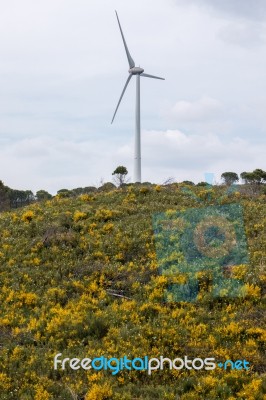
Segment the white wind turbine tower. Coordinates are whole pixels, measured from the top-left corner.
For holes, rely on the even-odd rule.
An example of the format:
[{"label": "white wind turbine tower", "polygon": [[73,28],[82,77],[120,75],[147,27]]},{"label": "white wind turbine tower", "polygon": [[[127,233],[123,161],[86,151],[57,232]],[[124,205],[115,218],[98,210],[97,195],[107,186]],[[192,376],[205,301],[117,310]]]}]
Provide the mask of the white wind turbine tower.
[{"label": "white wind turbine tower", "polygon": [[141,134],[140,115],[140,76],[144,77],[165,80],[162,78],[144,73],[144,69],[139,67],[135,67],[135,63],[130,54],[126,43],[120,23],[117,12],[116,13],[117,19],[119,26],[125,49],[129,65],[129,75],[119,100],[111,123],[113,123],[116,114],[124,94],[129,82],[133,75],[137,76],[136,77],[136,103],[135,126],[135,142],[134,165],[134,182],[141,182],[141,137],[140,139]]}]

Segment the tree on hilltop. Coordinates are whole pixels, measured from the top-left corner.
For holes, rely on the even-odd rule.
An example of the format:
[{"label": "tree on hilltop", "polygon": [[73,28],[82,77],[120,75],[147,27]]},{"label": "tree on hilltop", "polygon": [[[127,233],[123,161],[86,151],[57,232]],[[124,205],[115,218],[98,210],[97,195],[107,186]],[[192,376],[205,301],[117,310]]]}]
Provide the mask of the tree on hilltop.
[{"label": "tree on hilltop", "polygon": [[239,178],[237,173],[233,172],[225,172],[223,173],[222,173],[221,177],[226,185],[230,185],[234,184],[234,183],[239,181]]},{"label": "tree on hilltop", "polygon": [[4,211],[8,209],[9,207],[8,189],[0,179],[0,211]]},{"label": "tree on hilltop", "polygon": [[40,190],[36,192],[36,195],[37,201],[48,200],[52,198],[52,195],[46,191],[44,190]]},{"label": "tree on hilltop", "polygon": [[116,176],[114,178],[115,183],[120,187],[126,182],[126,176],[128,173],[127,168],[123,166],[118,166],[112,174],[112,175]]},{"label": "tree on hilltop", "polygon": [[262,184],[266,182],[266,172],[261,169],[256,169],[252,172],[242,172],[240,175],[241,179],[247,184],[258,184],[256,185]]}]

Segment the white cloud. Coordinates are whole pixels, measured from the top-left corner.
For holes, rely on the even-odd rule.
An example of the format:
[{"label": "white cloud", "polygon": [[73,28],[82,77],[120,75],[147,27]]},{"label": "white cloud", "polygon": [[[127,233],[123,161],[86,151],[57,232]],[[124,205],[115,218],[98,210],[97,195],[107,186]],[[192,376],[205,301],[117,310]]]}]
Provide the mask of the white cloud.
[{"label": "white cloud", "polygon": [[[129,171],[129,176],[133,178],[133,138],[122,140],[118,138],[101,139],[93,137],[89,140],[78,142],[71,140],[60,140],[55,138],[40,137],[24,139],[14,143],[3,143],[0,152],[0,170],[4,172],[1,177],[5,184],[13,188],[30,189],[34,191],[44,189],[54,193],[63,187],[70,188],[99,184],[101,177],[105,181],[111,181],[113,171],[117,165],[125,165]],[[228,141],[223,141],[215,134],[201,135],[189,135],[177,130],[168,130],[166,131],[144,131],[142,137],[142,153],[143,181],[161,183],[169,177],[175,177],[176,181],[191,180],[196,182],[203,180],[205,172],[213,172],[219,181],[221,173],[231,169],[237,173],[258,168],[265,168],[265,160],[266,146],[238,138],[233,138]]]},{"label": "white cloud", "polygon": [[[249,1],[173,0],[96,0],[48,0],[44,2],[33,0],[3,2],[0,17],[0,155],[1,179],[10,187],[39,189],[43,188],[54,192],[63,187],[76,187],[99,183],[101,177],[106,181],[113,179],[111,173],[118,164],[126,164],[132,178],[135,89],[133,79],[124,97],[114,124],[109,125],[128,72],[128,66],[114,10],[117,9],[131,53],[137,65],[143,66],[146,72],[165,77],[165,81],[142,80],[141,87],[142,127],[150,130],[143,133],[143,179],[158,182],[175,175],[177,179],[203,179],[204,172],[214,170],[263,168],[261,155],[264,148],[266,91],[264,86],[266,56],[264,38],[265,31],[264,20],[259,18],[259,0],[254,3]],[[200,4],[208,5],[208,10]]]},{"label": "white cloud", "polygon": [[170,117],[174,118],[178,121],[196,121],[209,120],[217,117],[222,113],[223,107],[221,103],[217,100],[207,96],[203,96],[202,98],[196,101],[191,101],[181,100],[177,102],[172,107],[168,113]]},{"label": "white cloud", "polygon": [[160,179],[163,181],[169,176],[173,176],[179,181],[186,180],[199,181],[204,180],[204,174],[208,172],[213,172],[219,181],[221,173],[230,170],[240,173],[246,170],[252,170],[260,166],[265,169],[265,160],[266,145],[262,145],[254,144],[249,141],[237,137],[226,141],[221,140],[217,135],[189,135],[177,130],[173,131],[148,131],[143,133],[143,157],[144,169],[147,175],[157,181]]},{"label": "white cloud", "polygon": [[97,185],[101,177],[105,180],[111,180],[111,174],[116,166],[117,160],[121,159],[121,163],[125,163],[124,157],[119,154],[115,141],[109,140],[108,146],[105,140],[93,137],[89,140],[78,142],[72,139],[66,140],[43,136],[43,137],[23,139],[16,142],[3,144],[0,153],[0,168],[3,172],[1,178],[6,185],[15,188],[38,190],[43,189],[56,193],[62,187],[71,188],[82,186]]}]

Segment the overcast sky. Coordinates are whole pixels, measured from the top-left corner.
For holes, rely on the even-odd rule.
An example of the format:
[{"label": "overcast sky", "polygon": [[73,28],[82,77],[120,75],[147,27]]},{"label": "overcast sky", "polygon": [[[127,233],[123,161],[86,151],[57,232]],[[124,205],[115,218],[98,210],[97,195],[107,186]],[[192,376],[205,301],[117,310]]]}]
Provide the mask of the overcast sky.
[{"label": "overcast sky", "polygon": [[12,188],[37,190],[45,189],[54,194],[60,189],[101,184],[112,180],[112,171],[119,165],[126,165],[133,180],[135,89],[135,79],[132,79],[119,109],[114,124],[110,124],[118,100],[128,75],[128,65],[114,11],[116,8],[133,60],[148,73],[166,77],[165,81],[141,78],[142,148],[142,180],[161,183],[171,176],[178,181],[187,180],[202,181],[206,172],[213,172],[218,182],[222,171],[242,172],[265,167],[266,101],[266,0],[260,0],[74,0],[11,0],[1,2],[0,31],[0,180]]}]

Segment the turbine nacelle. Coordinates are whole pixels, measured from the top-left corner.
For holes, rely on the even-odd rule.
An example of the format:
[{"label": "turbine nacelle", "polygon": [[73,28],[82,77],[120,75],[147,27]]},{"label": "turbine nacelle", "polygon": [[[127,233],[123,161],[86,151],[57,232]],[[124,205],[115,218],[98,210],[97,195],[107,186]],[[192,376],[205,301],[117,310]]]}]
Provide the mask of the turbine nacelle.
[{"label": "turbine nacelle", "polygon": [[143,73],[144,71],[144,69],[139,67],[132,67],[134,68],[130,68],[128,72],[132,74],[133,75],[139,75]]}]

